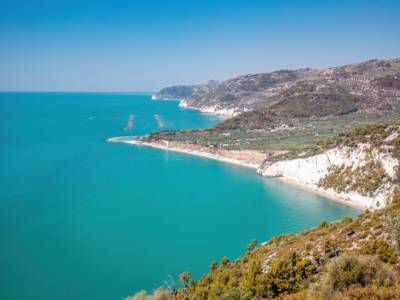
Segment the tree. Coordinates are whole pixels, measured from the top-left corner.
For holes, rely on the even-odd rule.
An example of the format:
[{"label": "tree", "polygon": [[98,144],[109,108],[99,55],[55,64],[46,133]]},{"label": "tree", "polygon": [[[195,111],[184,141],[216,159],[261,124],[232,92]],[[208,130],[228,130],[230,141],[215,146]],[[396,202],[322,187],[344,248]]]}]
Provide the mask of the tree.
[{"label": "tree", "polygon": [[180,284],[185,288],[187,288],[188,287],[190,282],[192,278],[192,274],[189,272],[184,272],[180,274],[179,279]]},{"label": "tree", "polygon": [[210,270],[213,271],[217,269],[218,267],[218,263],[215,261],[213,261],[210,266]]},{"label": "tree", "polygon": [[221,262],[221,266],[225,267],[226,266],[229,264],[229,260],[226,256],[224,257],[223,258]]},{"label": "tree", "polygon": [[254,250],[256,248],[257,244],[257,240],[253,239],[247,246],[247,250],[250,252]]}]

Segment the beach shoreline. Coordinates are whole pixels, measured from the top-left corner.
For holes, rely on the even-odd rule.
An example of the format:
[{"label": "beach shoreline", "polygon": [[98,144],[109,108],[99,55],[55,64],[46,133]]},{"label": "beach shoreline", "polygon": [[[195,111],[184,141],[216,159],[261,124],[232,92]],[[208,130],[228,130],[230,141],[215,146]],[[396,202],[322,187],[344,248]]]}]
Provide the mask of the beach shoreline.
[{"label": "beach shoreline", "polygon": [[127,139],[127,137],[117,137],[115,138],[111,138],[107,139],[108,142],[123,143],[132,145],[149,147],[164,150],[182,153],[188,154],[205,158],[212,159],[232,164],[240,166],[254,169],[258,169],[259,165],[244,161],[236,159],[225,157],[221,155],[208,152],[189,149],[180,148],[163,145],[156,143],[145,142],[137,140],[131,139]]},{"label": "beach shoreline", "polygon": [[269,177],[272,178],[276,178],[284,182],[285,184],[293,186],[311,193],[316,194],[322,197],[337,203],[345,205],[353,208],[359,210],[363,211],[369,208],[360,204],[353,202],[352,201],[343,199],[327,191],[317,188],[311,186],[291,179],[284,177]]},{"label": "beach shoreline", "polygon": [[[123,143],[136,146],[140,146],[149,147],[162,150],[170,151],[192,155],[209,159],[217,160],[223,162],[239,166],[253,169],[257,171],[259,169],[260,165],[241,160],[226,157],[221,155],[208,152],[189,149],[173,147],[156,143],[146,142],[128,137],[115,137],[107,139],[108,142],[119,143]],[[349,200],[343,199],[327,191],[319,189],[309,185],[281,176],[282,177],[268,177],[271,178],[275,178],[280,180],[286,184],[296,187],[311,193],[316,194],[327,199],[362,211],[363,210],[367,209],[367,207]]]}]

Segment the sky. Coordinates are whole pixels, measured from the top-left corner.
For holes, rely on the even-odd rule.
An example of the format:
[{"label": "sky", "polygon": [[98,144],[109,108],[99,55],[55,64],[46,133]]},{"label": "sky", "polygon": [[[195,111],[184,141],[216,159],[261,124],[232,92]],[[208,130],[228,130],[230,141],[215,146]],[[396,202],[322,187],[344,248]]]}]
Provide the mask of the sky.
[{"label": "sky", "polygon": [[189,84],[205,82],[211,79],[225,80],[239,75],[305,67],[319,68],[346,64],[376,58],[380,59],[400,57],[400,1],[338,0],[310,1],[260,0],[164,0],[133,0],[129,1],[115,0],[80,1],[44,0],[0,0],[0,91],[156,91],[163,87],[176,84]]}]

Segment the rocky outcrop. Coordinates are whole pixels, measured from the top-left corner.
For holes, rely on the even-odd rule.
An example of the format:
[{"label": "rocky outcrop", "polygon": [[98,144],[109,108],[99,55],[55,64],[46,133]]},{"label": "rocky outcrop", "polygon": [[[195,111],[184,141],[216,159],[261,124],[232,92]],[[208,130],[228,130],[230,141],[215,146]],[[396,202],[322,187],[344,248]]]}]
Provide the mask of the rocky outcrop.
[{"label": "rocky outcrop", "polygon": [[[365,207],[373,209],[385,207],[390,201],[396,185],[393,183],[396,179],[399,161],[384,149],[372,149],[370,144],[361,144],[355,148],[346,146],[333,148],[319,154],[307,157],[279,161],[270,163],[266,162],[259,168],[258,172],[263,176],[276,177],[281,177],[329,194],[343,200]],[[339,172],[331,173],[335,170],[347,170],[345,175]],[[365,185],[371,190],[367,191],[361,187]],[[331,176],[330,181],[325,180],[327,176]],[[371,170],[365,166],[372,166]],[[383,170],[377,172],[378,167]],[[346,180],[341,180],[341,176]]]},{"label": "rocky outcrop", "polygon": [[217,104],[210,106],[203,105],[199,107],[194,107],[189,105],[187,100],[181,100],[179,104],[180,107],[185,108],[198,110],[204,113],[209,113],[215,115],[223,116],[228,117],[233,117],[243,112],[236,108],[223,108],[219,105]]}]

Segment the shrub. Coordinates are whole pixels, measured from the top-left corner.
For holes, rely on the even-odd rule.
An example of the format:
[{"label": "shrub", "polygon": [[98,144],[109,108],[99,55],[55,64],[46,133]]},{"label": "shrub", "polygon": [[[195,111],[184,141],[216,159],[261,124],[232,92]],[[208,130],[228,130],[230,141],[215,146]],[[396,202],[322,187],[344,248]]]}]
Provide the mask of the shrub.
[{"label": "shrub", "polygon": [[257,240],[253,239],[247,246],[247,250],[250,252],[254,250],[257,246]]},{"label": "shrub", "polygon": [[179,279],[179,283],[180,283],[182,287],[188,287],[189,284],[192,279],[190,278],[192,278],[192,274],[189,272],[184,272],[180,274]]},{"label": "shrub", "polygon": [[365,287],[371,285],[375,285],[379,287],[386,286],[392,286],[397,282],[397,278],[395,274],[392,270],[382,263],[382,261],[373,256],[366,256],[344,255],[343,256],[333,259],[327,266],[326,272],[314,287],[313,292],[321,292],[327,295],[331,295],[335,292],[340,291],[346,291],[351,286]]},{"label": "shrub", "polygon": [[389,300],[400,299],[400,286],[398,285],[392,287],[377,287],[375,286],[363,288],[357,287],[351,288],[348,292],[343,295],[343,298],[337,298],[338,300],[341,299],[346,300],[344,299],[353,300]]},{"label": "shrub", "polygon": [[221,261],[221,265],[222,267],[226,267],[229,263],[229,259],[225,256]]},{"label": "shrub", "polygon": [[381,239],[377,239],[372,241],[368,243],[362,248],[361,247],[360,253],[364,255],[375,255],[380,258],[383,262],[387,263],[394,264],[397,262],[397,256],[396,249],[385,241]]},{"label": "shrub", "polygon": [[397,246],[397,249],[400,253],[400,216],[395,216],[391,221],[392,234],[396,242]]},{"label": "shrub", "polygon": [[279,300],[391,300],[400,299],[400,284],[392,287],[380,287],[374,286],[362,288],[363,287],[352,287],[348,290],[344,292],[338,292],[333,295],[327,296],[322,294],[314,295],[310,295],[303,291],[299,293],[284,296]]},{"label": "shrub", "polygon": [[393,146],[392,155],[397,158],[400,158],[400,135],[398,136],[393,140],[392,139],[391,145]]},{"label": "shrub", "polygon": [[217,269],[218,267],[218,263],[215,261],[213,261],[210,266],[210,270],[213,271]]},{"label": "shrub", "polygon": [[301,292],[293,294],[288,295],[284,295],[284,296],[277,299],[282,300],[334,300],[330,298],[329,299],[324,296],[326,295],[320,294],[310,295],[306,292],[308,291],[301,291]]},{"label": "shrub", "polygon": [[338,166],[333,165],[328,169],[328,173],[322,178],[320,180],[318,184],[321,187],[334,189],[338,193],[354,191],[366,196],[372,196],[377,189],[389,179],[387,174],[380,161],[371,160],[363,165],[356,167],[342,165]]},{"label": "shrub", "polygon": [[[394,190],[392,198],[392,202],[390,202],[394,205],[400,205],[400,188],[398,187],[397,186]],[[400,168],[399,169],[400,171]]]},{"label": "shrub", "polygon": [[268,296],[273,297],[278,296],[282,294],[298,292],[302,289],[304,289],[306,280],[310,278],[313,274],[316,268],[309,259],[300,259],[296,253],[293,253],[291,258],[287,259],[283,258],[276,259],[271,265],[270,271],[267,276]]},{"label": "shrub", "polygon": [[174,300],[175,298],[173,294],[170,291],[160,288],[156,290],[155,290],[153,294],[148,294],[144,291],[141,291],[137,293],[133,296],[125,298],[124,300]]},{"label": "shrub", "polygon": [[328,228],[329,226],[329,222],[325,220],[324,221],[323,220],[319,226],[321,228]]},{"label": "shrub", "polygon": [[341,251],[341,250],[336,240],[328,239],[324,241],[324,251],[328,256],[329,257],[335,257],[340,255]]}]

